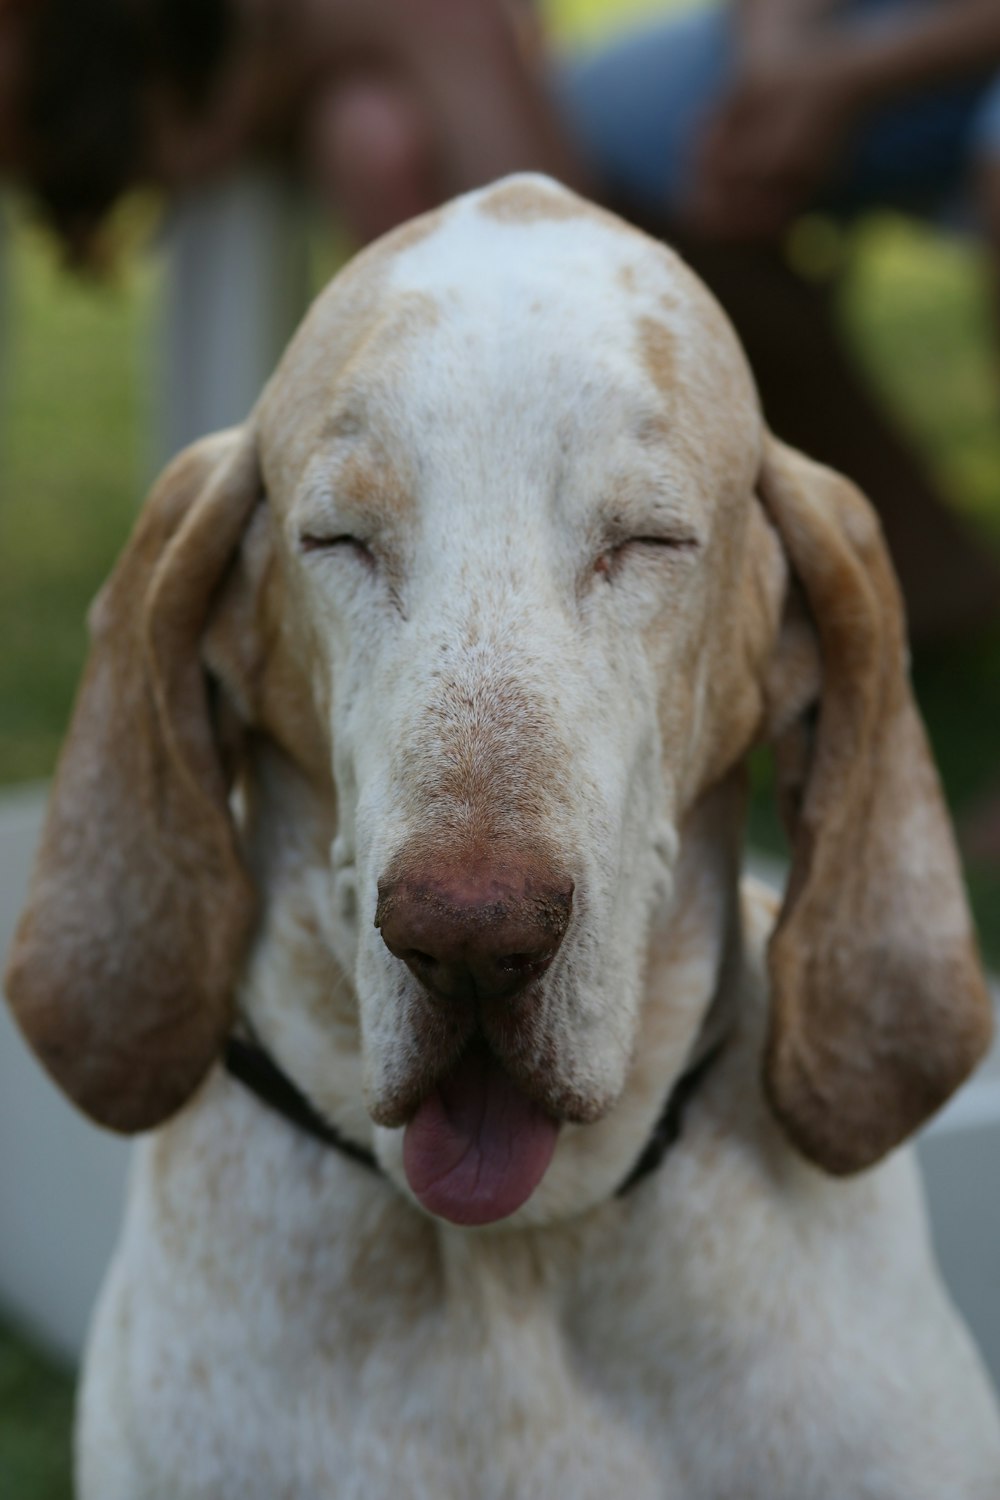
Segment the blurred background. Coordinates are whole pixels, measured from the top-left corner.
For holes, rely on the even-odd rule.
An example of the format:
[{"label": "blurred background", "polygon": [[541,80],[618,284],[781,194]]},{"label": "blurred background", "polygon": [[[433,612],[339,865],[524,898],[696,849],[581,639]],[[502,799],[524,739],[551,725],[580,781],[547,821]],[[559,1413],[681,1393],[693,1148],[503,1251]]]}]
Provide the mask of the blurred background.
[{"label": "blurred background", "polygon": [[[345,256],[350,238],[310,192],[271,169],[241,168],[176,197],[148,187],[124,195],[111,218],[106,262],[79,272],[67,267],[64,249],[14,189],[0,199],[0,905],[0,947],[22,892],[43,782],[52,770],[85,650],[84,613],[129,530],[149,481],[170,453],[199,432],[241,418],[308,297]],[[810,210],[782,230],[780,252],[799,278],[829,298],[838,332],[873,402],[899,428],[917,461],[984,559],[1000,559],[1000,377],[987,252],[982,239],[963,225],[946,229],[876,208],[846,222]],[[0,1035],[0,1494],[23,1500],[63,1500],[68,1494],[72,1368],[95,1272],[113,1239],[123,1156],[86,1145],[70,1184],[46,1189],[70,1133],[90,1130],[58,1115],[36,1127],[31,1114],[46,1091],[9,1026]],[[1000,971],[1000,816],[1000,722],[1000,630],[986,612],[965,627],[930,630],[915,643],[915,681],[952,806],[967,843],[970,890],[988,963]],[[999,1200],[1000,1082],[987,1076],[976,1105],[929,1141],[924,1156],[937,1176],[936,1226],[958,1275],[976,1280],[969,1305],[1000,1304],[1000,1222],[958,1223],[969,1203]],[[599,49],[638,19],[691,6],[683,0],[549,0],[544,19],[557,53]],[[779,860],[782,847],[761,761],[753,817],[754,844]],[[25,1264],[43,1269],[43,1291],[26,1290]],[[958,1242],[992,1229],[992,1245],[972,1250]],[[1000,1326],[980,1335],[1000,1360]]]}]

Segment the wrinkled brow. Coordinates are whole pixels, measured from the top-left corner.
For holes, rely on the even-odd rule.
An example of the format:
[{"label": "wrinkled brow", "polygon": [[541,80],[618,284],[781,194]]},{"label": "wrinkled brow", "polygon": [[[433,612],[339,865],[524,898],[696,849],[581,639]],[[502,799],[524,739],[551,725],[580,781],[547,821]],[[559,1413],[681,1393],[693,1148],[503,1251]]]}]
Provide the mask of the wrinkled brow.
[{"label": "wrinkled brow", "polygon": [[390,529],[413,510],[413,490],[400,464],[374,435],[359,428],[357,437],[334,445],[322,462],[312,464],[292,504],[292,520],[341,524],[356,520],[364,523],[366,530]]}]

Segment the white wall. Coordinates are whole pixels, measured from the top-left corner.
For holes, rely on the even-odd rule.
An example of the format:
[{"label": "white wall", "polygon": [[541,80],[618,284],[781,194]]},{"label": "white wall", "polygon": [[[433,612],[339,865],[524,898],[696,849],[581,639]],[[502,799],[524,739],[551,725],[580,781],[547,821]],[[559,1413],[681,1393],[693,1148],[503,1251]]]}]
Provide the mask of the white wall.
[{"label": "white wall", "polygon": [[[128,1149],[126,1142],[92,1126],[65,1101],[26,1049],[5,1005],[0,1005],[0,1301],[61,1354],[77,1357],[93,1298],[116,1235]],[[38,789],[26,789],[0,799],[0,955],[5,953],[24,894],[39,829],[43,797]]]}]

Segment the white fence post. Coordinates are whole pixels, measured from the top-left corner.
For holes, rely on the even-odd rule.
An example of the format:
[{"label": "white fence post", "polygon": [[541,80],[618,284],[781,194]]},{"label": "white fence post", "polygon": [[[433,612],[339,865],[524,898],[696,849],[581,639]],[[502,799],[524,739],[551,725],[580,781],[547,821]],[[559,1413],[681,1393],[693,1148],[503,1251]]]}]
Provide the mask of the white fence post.
[{"label": "white fence post", "polygon": [[208,432],[243,421],[305,307],[308,291],[303,199],[294,186],[265,171],[246,172],[220,186],[186,195],[173,209],[165,234],[167,273],[156,354],[156,426],[153,457],[157,469],[180,448]]}]

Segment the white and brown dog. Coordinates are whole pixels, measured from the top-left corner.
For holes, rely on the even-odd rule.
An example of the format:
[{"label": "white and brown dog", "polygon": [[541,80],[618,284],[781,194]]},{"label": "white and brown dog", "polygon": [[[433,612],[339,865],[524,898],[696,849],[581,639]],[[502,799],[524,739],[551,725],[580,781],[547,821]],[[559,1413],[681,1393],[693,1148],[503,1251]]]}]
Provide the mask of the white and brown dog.
[{"label": "white and brown dog", "polygon": [[[544,180],[521,177],[472,195],[388,237],[354,261],[319,299],[245,427],[199,443],[166,471],[93,615],[94,647],[54,789],[38,868],[7,981],[22,1029],[65,1091],[101,1123],[150,1135],[137,1147],[123,1235],[97,1311],[83,1383],[78,1456],[82,1500],[554,1500],[995,1500],[1000,1493],[1000,1425],[986,1376],[934,1272],[912,1154],[897,1148],[966,1076],[986,1045],[991,1023],[945,811],[906,680],[904,624],[875,516],[849,484],[771,439],[733,331],[698,281],[664,248]],[[739,880],[746,754],[772,742],[794,859],[782,910]]]}]

